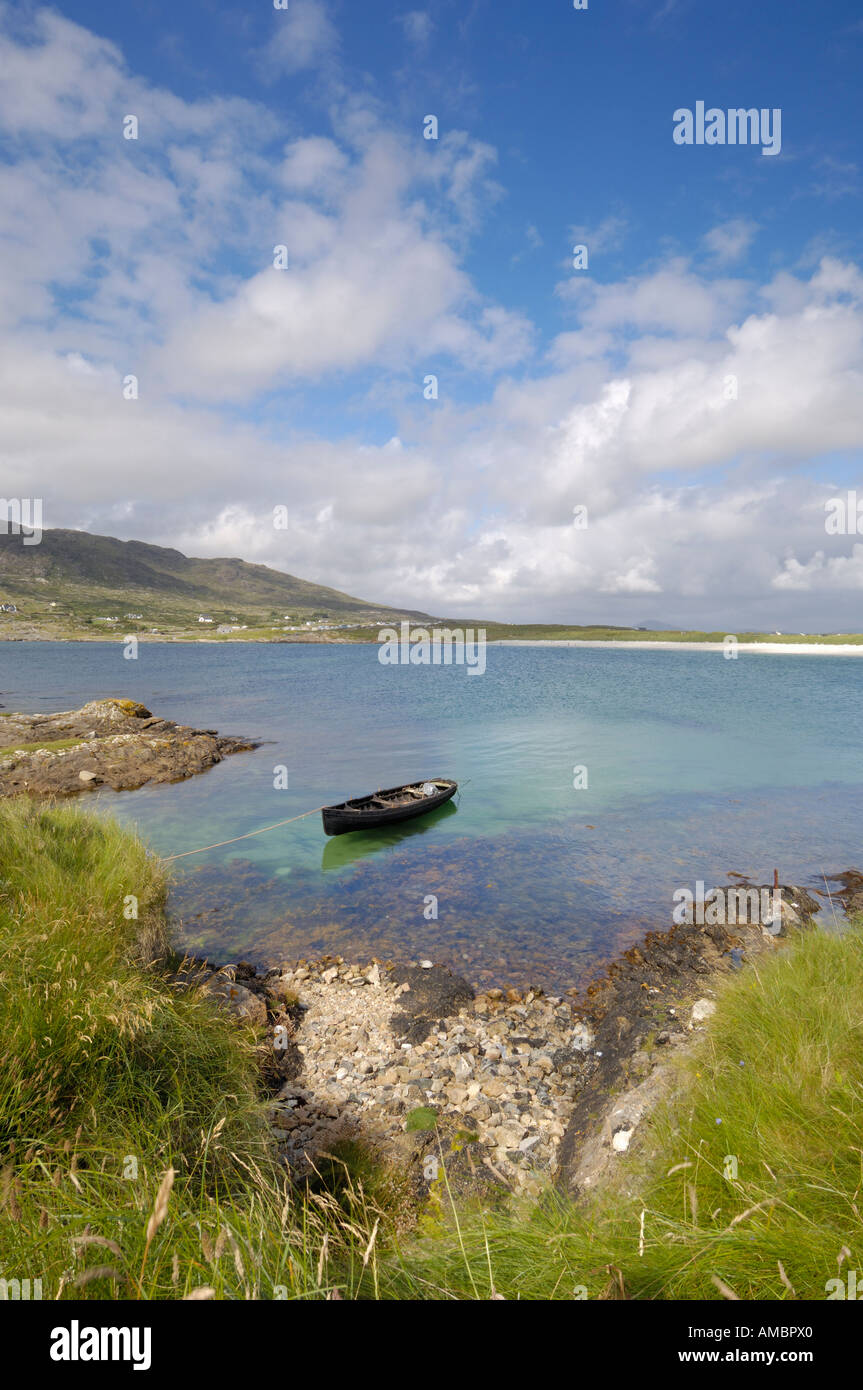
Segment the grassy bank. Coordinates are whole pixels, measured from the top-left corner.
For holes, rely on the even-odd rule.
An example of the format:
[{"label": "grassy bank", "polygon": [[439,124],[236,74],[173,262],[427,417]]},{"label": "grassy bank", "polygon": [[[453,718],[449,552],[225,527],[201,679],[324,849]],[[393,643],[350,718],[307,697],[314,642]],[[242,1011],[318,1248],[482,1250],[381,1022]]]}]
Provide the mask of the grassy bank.
[{"label": "grassy bank", "polygon": [[586,627],[553,625],[530,625],[486,623],[485,628],[488,641],[509,640],[610,641],[693,643],[722,643],[728,634],[736,635],[739,644],[787,644],[860,645],[863,641],[862,634],[829,634],[737,632],[732,628],[714,631],[696,630],[650,630],[601,626]]},{"label": "grassy bank", "polygon": [[[160,864],[129,833],[68,806],[46,810],[20,799],[0,807],[0,1278],[42,1278],[45,1298],[64,1288],[74,1297],[183,1297],[204,1286],[227,1298],[270,1297],[278,1284],[291,1296],[315,1296],[331,1274],[319,1257],[327,1235],[342,1283],[351,1281],[352,1248],[363,1240],[362,1218],[353,1231],[332,1216],[325,1195],[317,1202],[294,1203],[270,1160],[259,1098],[254,1036],[234,1028],[205,1001],[175,993],[161,971],[148,968],[148,962],[165,954],[164,877]],[[148,1243],[146,1229],[162,1191],[166,1214]]]},{"label": "grassy bank", "polygon": [[530,1208],[467,1214],[430,1208],[409,1231],[388,1202],[388,1180],[361,1154],[303,1195],[289,1190],[271,1158],[257,1085],[255,1037],[229,1023],[208,1002],[174,992],[163,972],[148,965],[167,951],[162,866],[127,832],[69,806],[42,808],[19,799],[0,806],[0,1278],[43,1279],[43,1297],[182,1298],[208,1290],[218,1298],[324,1298],[335,1287],[343,1297],[441,1299],[631,1297],[651,1299],[824,1297],[825,1281],[863,1262],[859,1201],[863,1177],[863,933],[857,926],[841,937],[812,932],[725,982],[708,1036],[693,1059],[681,1065],[679,1098],[637,1133],[633,1151],[620,1161],[619,1183],[580,1207],[550,1195]]}]

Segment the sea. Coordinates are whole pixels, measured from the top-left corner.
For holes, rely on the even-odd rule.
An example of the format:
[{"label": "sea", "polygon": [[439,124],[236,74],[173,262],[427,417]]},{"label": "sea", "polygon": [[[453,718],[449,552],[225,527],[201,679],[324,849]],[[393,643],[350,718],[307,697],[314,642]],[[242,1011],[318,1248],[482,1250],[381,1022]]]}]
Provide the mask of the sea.
[{"label": "sea", "polygon": [[[755,883],[796,882],[821,897],[826,924],[840,920],[831,874],[863,865],[863,661],[853,657],[678,651],[489,646],[481,675],[462,665],[381,665],[376,645],[141,643],[134,661],[116,641],[101,643],[0,643],[0,707],[47,713],[111,696],[140,700],[156,714],[196,727],[255,737],[261,745],[189,780],[118,793],[104,790],[80,796],[80,804],[131,827],[159,855],[175,855],[226,840],[235,842],[173,861],[169,906],[177,945],[221,963],[243,957],[260,966],[335,953],[351,961],[423,959],[444,963],[482,987],[539,985],[552,992],[583,984],[621,950],[672,924],[678,890],[728,885],[738,873]],[[326,838],[316,807],[405,782],[452,777],[460,786],[454,801],[402,827]],[[247,839],[236,838],[311,810],[316,813]]]}]

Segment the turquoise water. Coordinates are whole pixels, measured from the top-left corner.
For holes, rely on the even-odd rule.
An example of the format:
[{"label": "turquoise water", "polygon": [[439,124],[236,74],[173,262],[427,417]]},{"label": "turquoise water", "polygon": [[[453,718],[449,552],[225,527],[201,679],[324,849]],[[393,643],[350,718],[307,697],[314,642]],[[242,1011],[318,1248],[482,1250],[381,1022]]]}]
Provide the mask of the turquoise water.
[{"label": "turquoise water", "polygon": [[[863,748],[859,735],[863,659],[751,654],[730,662],[717,653],[490,647],[484,676],[469,675],[464,667],[383,667],[370,646],[142,645],[137,662],[125,661],[117,644],[0,643],[0,700],[6,709],[56,710],[110,695],[137,698],[166,718],[264,739],[262,746],[185,783],[89,796],[86,802],[135,825],[152,848],[168,855],[211,843],[352,795],[429,776],[454,776],[462,786],[457,801],[403,829],[326,839],[317,815],[256,838],[177,862],[171,903],[181,944],[222,959],[242,953],[260,964],[330,950],[349,957],[426,955],[449,963],[478,981],[569,986],[648,929],[669,926],[675,888],[723,882],[729,870],[767,881],[776,865],[782,877],[824,890],[823,876],[862,862]],[[274,768],[287,767],[288,789],[274,788]],[[575,766],[587,768],[587,787],[573,787]]]}]

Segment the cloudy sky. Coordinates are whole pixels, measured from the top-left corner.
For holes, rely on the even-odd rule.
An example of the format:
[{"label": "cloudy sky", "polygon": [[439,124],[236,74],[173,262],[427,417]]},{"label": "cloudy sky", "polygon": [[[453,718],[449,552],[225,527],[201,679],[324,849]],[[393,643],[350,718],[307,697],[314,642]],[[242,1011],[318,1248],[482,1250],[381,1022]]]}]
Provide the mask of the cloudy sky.
[{"label": "cloudy sky", "polygon": [[[175,546],[193,555],[241,555],[370,598],[452,616],[823,630],[863,628],[863,536],[827,534],[824,503],[863,485],[863,20],[858,0],[726,0],[588,0],[441,0],[418,10],[383,0],[268,0],[12,5],[0,6],[0,496],[43,497],[45,523]],[[674,112],[709,107],[781,109],[781,152],[767,156],[760,145],[677,145]],[[273,527],[273,508],[288,507],[288,530]]]}]

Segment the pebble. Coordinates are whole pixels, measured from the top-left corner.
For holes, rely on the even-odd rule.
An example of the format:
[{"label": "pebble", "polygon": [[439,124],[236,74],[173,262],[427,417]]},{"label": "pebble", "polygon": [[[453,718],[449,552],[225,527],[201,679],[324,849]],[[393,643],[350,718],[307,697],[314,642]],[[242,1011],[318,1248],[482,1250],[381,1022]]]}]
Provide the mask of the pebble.
[{"label": "pebble", "polygon": [[[401,994],[378,962],[362,967],[331,957],[269,972],[265,985],[271,1002],[280,990],[296,992],[301,1012],[294,1017],[292,1039],[301,1060],[301,1074],[283,1086],[270,1104],[270,1124],[285,1162],[299,1176],[310,1170],[318,1155],[341,1138],[361,1134],[387,1152],[400,1156],[407,1111],[432,1101],[440,1114],[469,1125],[499,1174],[515,1191],[536,1192],[557,1172],[557,1151],[572,1105],[572,1082],[557,1074],[551,1055],[574,1047],[574,1020],[568,1003],[543,996],[540,991],[490,990],[443,1021],[419,1044],[402,1043],[388,1028]],[[591,1030],[575,1020],[575,1035],[586,1039]]]}]

